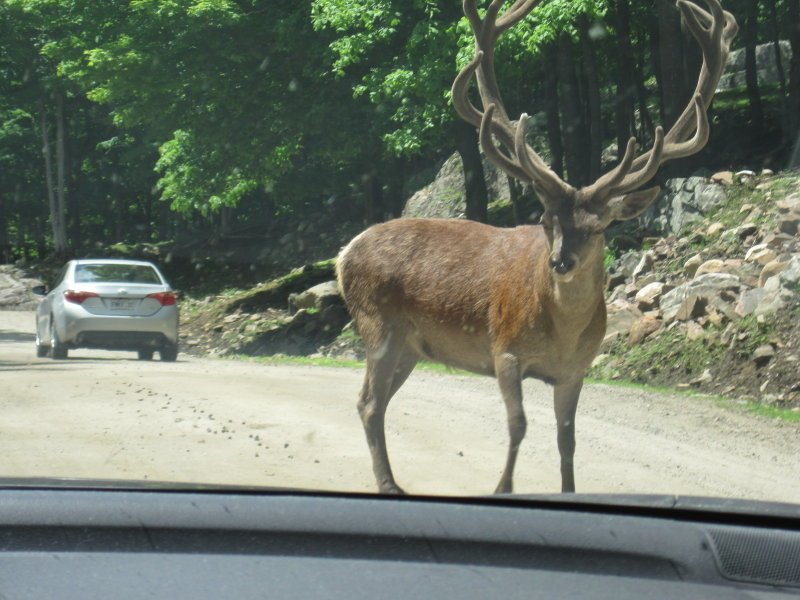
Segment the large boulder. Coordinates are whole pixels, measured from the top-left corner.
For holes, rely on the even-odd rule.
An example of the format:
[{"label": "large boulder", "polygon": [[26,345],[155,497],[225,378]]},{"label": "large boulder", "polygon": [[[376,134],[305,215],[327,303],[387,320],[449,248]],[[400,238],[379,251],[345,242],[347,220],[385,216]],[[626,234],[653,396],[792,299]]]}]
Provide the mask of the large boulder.
[{"label": "large boulder", "polygon": [[653,232],[663,235],[672,235],[677,234],[694,224],[705,220],[708,213],[725,202],[727,198],[724,186],[714,182],[703,176],[694,176],[686,178],[668,179],[654,204],[639,219],[641,225]]},{"label": "large boulder", "polygon": [[[455,153],[446,160],[431,184],[418,191],[407,200],[403,213],[404,217],[439,218],[464,218],[466,211],[466,194],[464,180],[463,165],[459,154]],[[484,158],[483,163],[484,175],[486,180],[488,195],[492,201],[503,200],[510,200],[511,196],[506,175]]]},{"label": "large boulder", "polygon": [[[772,42],[756,46],[756,60],[758,80],[759,85],[766,86],[778,84],[779,80],[774,44]],[[743,48],[730,53],[725,72],[719,82],[717,92],[730,90],[746,86],[745,61],[745,52]],[[792,53],[790,41],[780,40],[779,45],[784,73],[788,76]]]},{"label": "large boulder", "polygon": [[40,298],[32,293],[31,288],[42,285],[41,280],[35,278],[21,269],[11,265],[1,265],[0,270],[0,310],[18,310],[22,311],[35,310],[40,302]]},{"label": "large boulder", "polygon": [[343,302],[339,291],[337,281],[331,280],[316,285],[300,293],[291,293],[288,298],[289,312],[294,313],[300,309],[308,309],[323,310],[328,306],[336,304],[340,304]]}]

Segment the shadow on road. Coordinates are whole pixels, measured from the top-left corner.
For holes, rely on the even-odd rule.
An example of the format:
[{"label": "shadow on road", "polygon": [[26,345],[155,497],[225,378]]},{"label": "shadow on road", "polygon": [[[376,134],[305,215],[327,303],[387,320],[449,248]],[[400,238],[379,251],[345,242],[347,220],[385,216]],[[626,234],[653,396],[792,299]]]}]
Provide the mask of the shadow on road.
[{"label": "shadow on road", "polygon": [[35,334],[15,331],[5,330],[0,330],[0,342],[35,342]]},{"label": "shadow on road", "polygon": [[[154,360],[152,361],[141,361],[136,358],[122,357],[69,357],[66,359],[53,360],[48,358],[35,358],[31,356],[30,360],[4,360],[0,359],[0,372],[5,371],[20,371],[24,370],[39,371],[56,371],[70,368],[70,362],[77,368],[78,364],[82,367],[94,364],[103,365],[132,362],[142,364],[164,364],[163,361]],[[180,359],[170,364],[182,363]]]}]

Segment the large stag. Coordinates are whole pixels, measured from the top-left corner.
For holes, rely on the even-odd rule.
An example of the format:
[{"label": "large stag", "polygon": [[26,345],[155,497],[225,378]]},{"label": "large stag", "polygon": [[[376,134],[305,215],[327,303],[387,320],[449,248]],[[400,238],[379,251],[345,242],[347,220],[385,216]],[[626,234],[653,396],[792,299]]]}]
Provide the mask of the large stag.
[{"label": "large stag", "polygon": [[[526,16],[539,0],[517,0],[500,15],[504,0],[492,0],[481,19],[475,0],[464,0],[464,10],[475,36],[476,56],[456,77],[451,91],[457,114],[480,130],[480,142],[485,155],[508,175],[533,186],[545,209],[540,225],[503,229],[468,221],[401,219],[373,226],[355,238],[340,254],[337,267],[340,287],[367,351],[367,367],[358,407],[363,422],[379,489],[382,493],[402,493],[393,476],[387,452],[384,428],[387,405],[421,358],[496,377],[507,411],[510,440],[506,463],[496,492],[512,492],[515,460],[526,429],[521,379],[531,376],[553,385],[558,447],[561,459],[562,492],[574,492],[575,413],[585,373],[598,350],[607,325],[604,298],[604,231],[611,221],[636,217],[656,199],[659,188],[634,191],[654,177],[661,163],[700,151],[710,136],[707,112],[738,28],[732,15],[722,9],[718,0],[704,0],[708,11],[687,0],[676,0],[683,21],[701,48],[704,59],[696,90],[688,105],[667,134],[658,127],[652,149],[636,157],[636,138],[631,138],[620,164],[586,188],[576,189],[558,177],[525,141],[527,114],[513,123],[506,114],[495,77],[494,45],[501,34]],[[483,110],[470,103],[468,88],[475,75]]]}]

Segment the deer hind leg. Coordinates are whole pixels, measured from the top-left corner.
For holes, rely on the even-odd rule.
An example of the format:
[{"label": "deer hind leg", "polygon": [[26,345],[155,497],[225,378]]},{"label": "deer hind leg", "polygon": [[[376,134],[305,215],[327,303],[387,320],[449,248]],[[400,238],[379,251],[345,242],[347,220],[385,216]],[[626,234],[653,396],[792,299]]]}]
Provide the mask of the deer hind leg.
[{"label": "deer hind leg", "polygon": [[556,385],[554,389],[554,405],[557,424],[557,441],[561,462],[562,492],[574,492],[575,488],[573,459],[575,450],[575,419],[577,406],[583,383],[582,378],[577,381],[568,384]]},{"label": "deer hind leg", "polygon": [[522,399],[521,375],[517,358],[510,354],[502,354],[495,359],[495,371],[502,397],[506,407],[509,435],[509,448],[505,468],[494,493],[509,493],[513,491],[513,474],[519,448],[526,432],[527,423],[523,408]]},{"label": "deer hind leg", "polygon": [[394,340],[390,332],[378,351],[367,352],[367,370],[358,405],[372,459],[374,473],[381,493],[392,494],[401,494],[405,492],[397,485],[393,475],[388,456],[385,434],[385,415],[390,399],[409,376],[417,362],[417,356],[404,347],[406,341],[401,339]]}]

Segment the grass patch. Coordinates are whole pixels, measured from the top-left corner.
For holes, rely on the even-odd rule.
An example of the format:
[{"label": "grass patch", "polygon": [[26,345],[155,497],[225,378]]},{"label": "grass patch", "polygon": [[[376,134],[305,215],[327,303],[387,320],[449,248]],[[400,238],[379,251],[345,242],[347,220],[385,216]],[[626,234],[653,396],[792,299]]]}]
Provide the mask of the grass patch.
[{"label": "grass patch", "polygon": [[238,354],[231,354],[224,357],[228,359],[274,365],[295,365],[325,367],[356,368],[363,368],[366,363],[358,360],[328,357],[293,356],[285,355],[257,356],[253,356]]},{"label": "grass patch", "polygon": [[[644,343],[628,348],[626,339],[620,338],[608,352],[616,359],[614,369],[619,371],[624,377],[639,383],[647,383],[660,378],[665,382],[680,381],[700,374],[706,368],[716,363],[725,354],[725,347],[713,341],[712,336],[704,336],[690,341],[678,328],[662,332],[648,339]],[[603,379],[609,378],[606,365],[601,365],[591,370],[591,376]]]},{"label": "grass patch", "polygon": [[768,344],[776,336],[775,323],[771,320],[766,320],[760,323],[755,315],[749,315],[739,320],[736,324],[736,331],[738,332],[737,343],[734,350],[737,355],[743,358],[749,358],[758,347]]},{"label": "grass patch", "polygon": [[800,423],[800,412],[796,412],[792,410],[783,408],[765,405],[754,402],[747,402],[742,407],[747,412],[771,419],[775,419],[795,423]]},{"label": "grass patch", "polygon": [[[788,409],[760,404],[756,402],[738,400],[687,390],[683,390],[661,386],[655,386],[624,380],[608,380],[586,377],[585,383],[591,385],[602,385],[627,388],[670,395],[680,395],[703,401],[712,401],[728,409],[747,412],[765,418],[793,423],[800,423],[800,413]],[[328,357],[314,357],[279,355],[254,357],[245,355],[229,355],[223,358],[272,365],[293,365],[361,369],[365,368],[365,361]],[[481,377],[481,375],[435,363],[422,361],[417,365],[417,369],[427,372],[452,375]]]},{"label": "grass patch", "polygon": [[738,400],[696,391],[649,385],[626,380],[608,380],[586,377],[585,383],[591,385],[602,385],[673,395],[685,396],[700,401],[710,401],[726,409],[736,411],[749,413],[764,418],[792,423],[800,423],[800,413],[789,409],[761,404],[751,400]]}]

